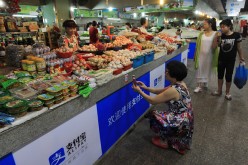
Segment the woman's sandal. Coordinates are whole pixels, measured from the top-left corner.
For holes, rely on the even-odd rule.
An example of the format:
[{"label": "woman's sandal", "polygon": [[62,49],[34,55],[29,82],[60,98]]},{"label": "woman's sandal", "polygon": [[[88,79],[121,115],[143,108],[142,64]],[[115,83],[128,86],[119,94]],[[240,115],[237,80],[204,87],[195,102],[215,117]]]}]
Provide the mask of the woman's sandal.
[{"label": "woman's sandal", "polygon": [[222,94],[222,92],[215,91],[210,94],[213,96],[221,96]]},{"label": "woman's sandal", "polygon": [[228,95],[225,95],[225,99],[229,101],[233,100],[232,99],[232,96],[230,94],[226,94]]},{"label": "woman's sandal", "polygon": [[160,137],[158,136],[156,136],[152,138],[152,143],[156,146],[163,149],[168,149],[169,148],[167,142],[162,141]]}]

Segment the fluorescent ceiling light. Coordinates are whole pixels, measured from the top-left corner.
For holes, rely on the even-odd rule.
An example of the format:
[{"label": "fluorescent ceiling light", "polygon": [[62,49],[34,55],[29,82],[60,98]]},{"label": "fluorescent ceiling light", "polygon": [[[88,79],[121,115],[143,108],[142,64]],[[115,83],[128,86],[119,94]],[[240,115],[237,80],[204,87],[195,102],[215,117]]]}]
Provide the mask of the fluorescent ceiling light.
[{"label": "fluorescent ceiling light", "polygon": [[109,20],[122,20],[119,18],[106,18]]},{"label": "fluorescent ceiling light", "polygon": [[14,14],[13,17],[21,17],[25,18],[23,17],[30,18],[36,18],[38,16],[32,15],[24,15],[18,14]]},{"label": "fluorescent ceiling light", "polygon": [[113,11],[113,7],[109,7],[108,9],[109,11]]},{"label": "fluorescent ceiling light", "polygon": [[238,2],[242,2],[244,0],[237,0]]},{"label": "fluorescent ceiling light", "polygon": [[4,1],[2,0],[0,0],[0,7],[4,7],[5,5]]},{"label": "fluorescent ceiling light", "polygon": [[73,12],[75,8],[76,9],[78,9],[74,7],[70,7],[70,11]]},{"label": "fluorescent ceiling light", "polygon": [[200,13],[197,9],[195,12],[195,14],[199,14]]},{"label": "fluorescent ceiling light", "polygon": [[160,5],[163,5],[164,4],[164,0],[160,0]]}]

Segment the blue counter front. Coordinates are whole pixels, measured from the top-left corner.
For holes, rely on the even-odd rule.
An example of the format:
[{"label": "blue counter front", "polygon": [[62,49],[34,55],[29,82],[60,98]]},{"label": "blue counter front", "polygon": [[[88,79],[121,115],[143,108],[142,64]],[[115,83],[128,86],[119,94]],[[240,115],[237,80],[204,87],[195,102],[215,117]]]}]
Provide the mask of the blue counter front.
[{"label": "blue counter front", "polygon": [[[183,61],[182,56],[182,51],[187,51],[188,47],[186,45],[183,49],[182,47],[169,57],[162,56],[159,58],[134,70],[124,74],[109,82],[109,84],[100,88],[95,90],[92,94],[97,95],[96,101],[87,108],[65,122],[56,126],[52,129],[40,135],[40,136],[25,142],[23,146],[11,151],[12,152],[0,160],[0,165],[29,165],[33,164],[40,165],[90,165],[94,163],[116,144],[125,133],[130,130],[131,126],[138,121],[151,105],[143,99],[140,95],[132,90],[132,82],[131,78],[134,73],[138,80],[144,82],[146,85],[154,87],[164,87],[169,85],[167,81],[165,81],[165,71],[166,63],[172,60]],[[83,103],[82,99],[77,103],[68,103],[69,110],[73,112],[81,108]],[[62,109],[56,114],[67,112]],[[128,77],[128,81],[124,83],[125,77]],[[105,94],[108,90],[109,94]],[[87,99],[90,101],[91,97]]]}]

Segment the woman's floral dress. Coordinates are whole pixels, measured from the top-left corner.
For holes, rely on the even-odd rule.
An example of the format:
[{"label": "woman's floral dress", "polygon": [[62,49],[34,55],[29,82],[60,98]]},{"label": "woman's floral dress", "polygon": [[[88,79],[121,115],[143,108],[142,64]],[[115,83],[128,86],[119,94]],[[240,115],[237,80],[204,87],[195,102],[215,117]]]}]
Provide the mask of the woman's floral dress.
[{"label": "woman's floral dress", "polygon": [[184,153],[186,149],[190,149],[191,141],[192,141],[193,129],[194,120],[192,107],[191,98],[187,89],[183,86],[179,84],[175,84],[177,85],[171,86],[173,87],[178,91],[180,95],[180,99],[177,101],[171,101],[167,103],[169,107],[168,111],[152,111],[150,118],[150,126],[152,130],[159,134],[160,138],[167,141],[169,146],[177,150],[179,153],[184,154]]}]

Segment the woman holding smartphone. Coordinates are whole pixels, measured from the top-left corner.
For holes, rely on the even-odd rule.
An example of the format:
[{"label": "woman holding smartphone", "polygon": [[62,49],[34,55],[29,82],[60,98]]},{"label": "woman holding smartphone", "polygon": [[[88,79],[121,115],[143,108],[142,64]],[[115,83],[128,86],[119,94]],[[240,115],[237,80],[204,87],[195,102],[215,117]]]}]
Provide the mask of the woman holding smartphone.
[{"label": "woman holding smartphone", "polygon": [[[186,85],[183,80],[187,75],[187,70],[186,66],[182,63],[177,61],[171,61],[166,65],[166,69],[165,73],[166,79],[171,82],[171,86],[161,89],[147,87],[143,82],[137,81],[133,79],[134,83],[132,87],[134,91],[138,92],[141,96],[151,104],[162,104],[166,103],[169,107],[168,111],[158,111],[154,110],[148,115],[150,119],[150,128],[159,136],[154,136],[152,139],[152,143],[157,146],[164,149],[172,148],[179,152],[180,154],[184,154],[186,150],[190,149],[191,141],[192,143],[193,127],[193,122],[194,118],[190,95]],[[143,92],[142,89],[146,90],[152,93],[157,94],[155,97],[152,97]]]}]

